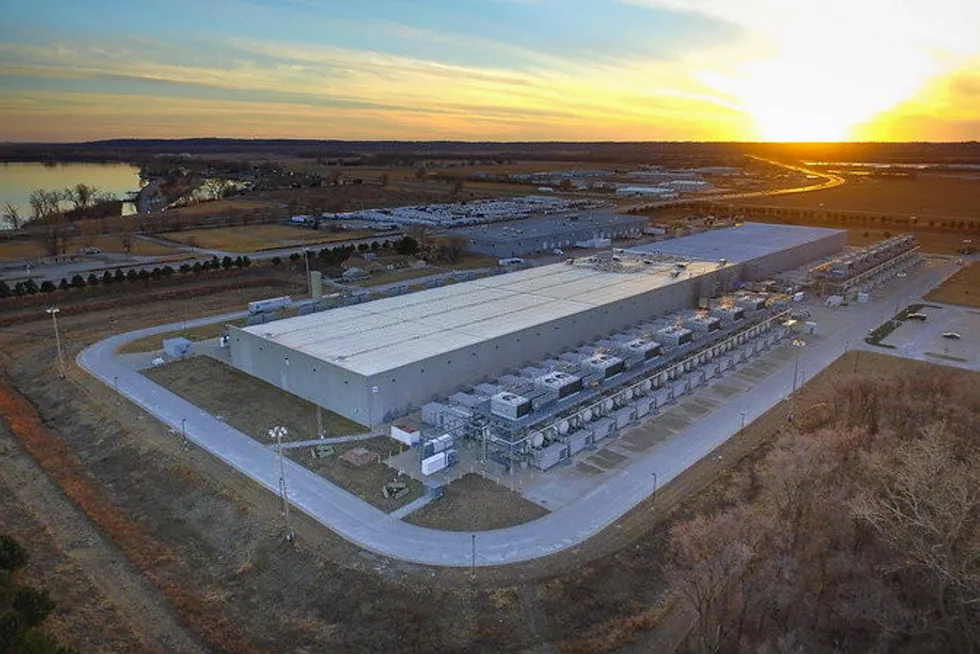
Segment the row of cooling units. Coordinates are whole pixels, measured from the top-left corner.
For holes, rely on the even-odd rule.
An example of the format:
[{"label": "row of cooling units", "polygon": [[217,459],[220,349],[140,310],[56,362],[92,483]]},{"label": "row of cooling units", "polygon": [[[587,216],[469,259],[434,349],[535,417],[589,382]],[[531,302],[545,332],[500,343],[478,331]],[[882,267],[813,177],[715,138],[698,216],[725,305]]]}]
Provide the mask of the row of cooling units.
[{"label": "row of cooling units", "polygon": [[[648,414],[664,403],[728,369],[781,336],[785,329],[780,324],[789,316],[777,306],[770,307],[767,295],[745,293],[709,302],[708,311],[688,311],[642,325],[520,371],[450,396],[447,402],[432,402],[422,407],[423,432],[487,439],[488,454],[506,466],[527,462],[542,470],[614,433],[626,423]],[[579,423],[591,425],[586,431]]]},{"label": "row of cooling units", "polygon": [[879,266],[905,253],[915,250],[918,246],[914,235],[906,234],[887,239],[871,247],[857,250],[819,265],[811,269],[811,273],[817,277],[832,281],[840,282]]}]

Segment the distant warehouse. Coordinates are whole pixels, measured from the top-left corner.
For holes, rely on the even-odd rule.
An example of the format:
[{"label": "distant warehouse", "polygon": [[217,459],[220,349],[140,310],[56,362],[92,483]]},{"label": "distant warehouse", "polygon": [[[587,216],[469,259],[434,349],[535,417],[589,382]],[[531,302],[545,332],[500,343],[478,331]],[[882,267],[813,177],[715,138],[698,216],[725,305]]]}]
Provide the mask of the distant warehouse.
[{"label": "distant warehouse", "polygon": [[521,256],[538,252],[548,252],[573,246],[575,243],[603,239],[638,237],[643,234],[643,229],[648,226],[648,218],[641,216],[628,216],[605,211],[572,213],[543,218],[537,218],[456,229],[451,232],[469,239],[469,249],[474,252],[500,258]]},{"label": "distant warehouse", "polygon": [[844,231],[777,225],[749,224],[658,243],[659,253],[638,248],[637,253],[554,264],[244,328],[231,328],[230,349],[234,367],[360,423],[376,426],[464,386],[496,376],[634,324],[683,309],[732,286],[736,280],[768,275],[772,270],[794,267],[844,249]]}]

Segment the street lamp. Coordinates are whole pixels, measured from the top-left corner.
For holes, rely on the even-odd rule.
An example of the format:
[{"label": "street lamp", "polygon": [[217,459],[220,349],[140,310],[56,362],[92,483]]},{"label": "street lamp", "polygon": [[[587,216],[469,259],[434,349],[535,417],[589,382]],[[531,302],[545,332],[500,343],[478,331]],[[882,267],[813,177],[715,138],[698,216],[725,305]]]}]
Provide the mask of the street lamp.
[{"label": "street lamp", "polygon": [[181,421],[182,448],[186,450],[189,444],[186,433],[186,418],[182,418]]},{"label": "street lamp", "polygon": [[309,248],[303,248],[303,257],[305,265],[306,278],[307,284],[308,296],[312,297],[312,283],[310,278],[309,255]]},{"label": "street lamp", "polygon": [[795,339],[792,341],[792,345],[796,350],[797,355],[795,359],[792,392],[792,403],[790,416],[790,420],[794,419],[795,413],[796,400],[800,360],[802,351],[806,344],[802,339]]},{"label": "street lamp", "polygon": [[64,378],[66,374],[66,368],[65,363],[56,316],[61,311],[56,307],[50,307],[46,311],[52,318],[54,331],[56,339],[57,356],[61,370],[61,377]]},{"label": "street lamp", "polygon": [[286,532],[285,540],[290,543],[294,541],[295,535],[290,522],[288,493],[286,483],[285,470],[282,451],[282,438],[288,434],[287,428],[283,426],[275,426],[268,430],[268,436],[276,441],[280,472],[279,483],[279,487],[282,504],[282,513],[284,517]]}]

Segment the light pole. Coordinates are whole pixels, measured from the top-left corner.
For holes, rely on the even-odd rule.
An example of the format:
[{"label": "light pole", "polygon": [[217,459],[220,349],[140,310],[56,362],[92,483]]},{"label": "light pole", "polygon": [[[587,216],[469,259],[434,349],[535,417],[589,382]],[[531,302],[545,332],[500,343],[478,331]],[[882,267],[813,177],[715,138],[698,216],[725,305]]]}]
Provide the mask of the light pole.
[{"label": "light pole", "polygon": [[282,504],[282,512],[284,519],[286,531],[285,540],[290,543],[294,541],[295,535],[291,526],[289,511],[289,504],[282,450],[282,437],[288,434],[287,428],[283,426],[275,426],[268,430],[268,436],[276,441],[280,472],[279,483],[279,487]]},{"label": "light pole", "polygon": [[303,248],[303,257],[305,265],[306,279],[307,284],[308,296],[312,298],[312,285],[310,277],[309,256],[309,248]]},{"label": "light pole", "polygon": [[790,417],[790,421],[794,420],[795,414],[796,400],[798,380],[800,361],[802,351],[806,344],[802,339],[795,339],[792,341],[792,345],[796,350],[797,354],[795,360],[792,393],[792,400]]},{"label": "light pole", "polygon": [[658,477],[656,472],[652,472],[654,486],[653,491],[651,495],[651,510],[652,512],[655,506],[656,495],[658,488]]},{"label": "light pole", "polygon": [[182,448],[186,450],[189,444],[186,433],[186,418],[182,418],[181,421]]},{"label": "light pole", "polygon": [[740,411],[741,424],[740,429],[744,431],[745,424],[746,414],[744,411]]},{"label": "light pole", "polygon": [[61,370],[60,375],[63,379],[66,375],[66,369],[57,320],[57,314],[61,311],[56,307],[52,307],[45,310],[52,317],[53,325],[56,341],[57,356]]}]

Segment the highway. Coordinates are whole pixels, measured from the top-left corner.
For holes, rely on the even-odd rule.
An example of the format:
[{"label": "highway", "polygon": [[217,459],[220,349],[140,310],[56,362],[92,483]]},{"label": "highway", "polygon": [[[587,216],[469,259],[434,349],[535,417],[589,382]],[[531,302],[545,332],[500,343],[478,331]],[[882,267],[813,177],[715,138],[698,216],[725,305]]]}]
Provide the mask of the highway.
[{"label": "highway", "polygon": [[[601,531],[651,494],[658,482],[662,487],[732,436],[739,427],[743,411],[748,422],[758,417],[788,394],[794,373],[791,361],[757,384],[742,400],[725,404],[655,448],[591,490],[539,520],[509,528],[477,533],[475,565],[490,566],[530,560],[569,549]],[[279,478],[276,455],[272,450],[149,380],[113,354],[118,347],[136,338],[180,329],[179,322],[110,337],[85,348],[76,359],[83,369],[177,431],[183,423],[189,440],[277,494]],[[473,562],[471,534],[426,529],[397,520],[294,462],[286,461],[289,496],[294,506],[348,540],[369,551],[397,559],[438,566],[470,566]],[[835,314],[835,332],[812,343],[805,349],[805,378],[814,375],[840,356],[849,345],[862,344],[867,332],[895,314],[896,296],[892,293],[867,305],[849,307]],[[952,263],[944,263],[912,272],[900,290],[902,299],[921,296],[957,269]],[[187,322],[189,327],[230,320],[242,316],[241,312]]]}]

